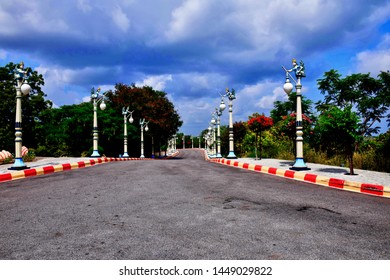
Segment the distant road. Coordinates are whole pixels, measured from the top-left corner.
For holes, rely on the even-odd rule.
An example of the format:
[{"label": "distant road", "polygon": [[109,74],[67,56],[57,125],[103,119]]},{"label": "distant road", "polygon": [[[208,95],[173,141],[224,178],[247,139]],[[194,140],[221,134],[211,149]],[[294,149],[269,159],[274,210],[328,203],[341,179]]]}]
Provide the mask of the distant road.
[{"label": "distant road", "polygon": [[337,190],[206,162],[201,151],[193,150],[183,150],[177,159],[167,160],[114,162],[81,169],[1,183],[0,190],[0,259],[390,259],[390,200]]}]

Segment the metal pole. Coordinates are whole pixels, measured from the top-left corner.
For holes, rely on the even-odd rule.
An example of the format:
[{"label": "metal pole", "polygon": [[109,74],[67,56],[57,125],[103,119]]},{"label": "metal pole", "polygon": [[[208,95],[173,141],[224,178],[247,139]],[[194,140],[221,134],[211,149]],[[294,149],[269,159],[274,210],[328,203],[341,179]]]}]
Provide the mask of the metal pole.
[{"label": "metal pole", "polygon": [[27,169],[30,167],[27,167],[23,161],[22,154],[22,94],[21,89],[22,81],[21,79],[17,79],[16,94],[16,107],[15,128],[15,161],[13,165],[8,169],[13,170],[20,170]]},{"label": "metal pole", "polygon": [[237,158],[234,152],[234,142],[233,123],[233,107],[232,100],[229,96],[229,153],[227,157],[229,159],[235,159]]},{"label": "metal pole", "polygon": [[93,96],[93,152],[91,156],[92,157],[100,157],[100,155],[98,151],[98,130],[97,113],[97,92],[95,96]]},{"label": "metal pole", "polygon": [[128,158],[129,156],[128,154],[127,143],[128,145],[127,140],[127,112],[123,114],[124,116],[124,152],[123,156],[124,158]]}]

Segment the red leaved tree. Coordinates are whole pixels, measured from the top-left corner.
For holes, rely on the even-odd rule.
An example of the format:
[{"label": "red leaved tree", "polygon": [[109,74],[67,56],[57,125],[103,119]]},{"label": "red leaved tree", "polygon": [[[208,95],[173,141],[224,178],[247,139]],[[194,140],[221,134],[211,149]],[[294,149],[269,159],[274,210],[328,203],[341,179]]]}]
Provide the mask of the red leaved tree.
[{"label": "red leaved tree", "polygon": [[249,117],[248,126],[251,131],[255,133],[255,156],[257,160],[257,141],[259,135],[260,137],[260,147],[259,152],[260,150],[260,157],[259,157],[261,160],[261,151],[262,147],[261,142],[261,132],[266,130],[273,126],[273,122],[272,118],[264,116],[264,112],[261,116],[257,113],[256,113]]}]

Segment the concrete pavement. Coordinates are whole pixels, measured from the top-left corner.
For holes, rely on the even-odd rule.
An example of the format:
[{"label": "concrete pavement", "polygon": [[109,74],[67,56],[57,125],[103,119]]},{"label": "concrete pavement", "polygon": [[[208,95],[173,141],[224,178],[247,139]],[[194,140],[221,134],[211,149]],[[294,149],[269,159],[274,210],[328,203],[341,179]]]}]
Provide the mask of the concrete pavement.
[{"label": "concrete pavement", "polygon": [[[390,173],[380,172],[365,170],[355,169],[356,175],[346,175],[348,168],[321,164],[307,163],[307,166],[312,170],[304,171],[290,171],[289,169],[293,162],[289,160],[273,159],[267,159],[256,160],[253,158],[241,158],[229,160],[225,159],[217,159],[209,158],[205,155],[207,160],[223,164],[246,169],[280,176],[292,179],[304,181],[320,185],[353,191],[390,198]],[[94,165],[113,161],[134,160],[139,160],[139,158],[103,158],[93,159],[86,157],[38,157],[35,161],[25,163],[30,169],[22,171],[11,171],[7,169],[13,164],[0,164],[0,182],[56,172],[60,171],[86,167]]]},{"label": "concrete pavement", "polygon": [[295,162],[289,160],[271,159],[266,159],[256,160],[252,158],[220,159],[211,158],[210,161],[218,163],[254,171],[271,174],[288,178],[340,189],[390,198],[390,173],[370,171],[368,170],[355,169],[356,175],[345,175],[349,172],[348,168],[321,164],[307,163],[307,167],[311,169],[307,171],[292,171],[289,169],[293,164]]}]

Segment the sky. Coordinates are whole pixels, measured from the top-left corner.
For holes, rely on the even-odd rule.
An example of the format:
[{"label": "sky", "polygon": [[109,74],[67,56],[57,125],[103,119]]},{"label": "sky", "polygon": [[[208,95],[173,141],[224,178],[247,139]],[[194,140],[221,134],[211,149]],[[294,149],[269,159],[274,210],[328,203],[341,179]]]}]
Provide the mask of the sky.
[{"label": "sky", "polygon": [[[288,100],[283,88],[285,73],[282,67],[291,68],[292,57],[305,62],[306,78],[302,79],[302,94],[315,102],[324,99],[317,86],[317,79],[322,78],[325,72],[334,69],[344,76],[356,73],[369,73],[376,78],[379,73],[390,69],[390,0],[203,0],[73,0],[63,1],[41,0],[0,0],[0,62],[2,66],[10,62],[18,63],[22,61],[44,77],[45,83],[43,90],[57,107],[89,101],[91,87],[101,87],[103,91],[113,89],[116,83],[146,85],[165,92],[177,110],[183,122],[180,132],[195,136],[208,127],[212,114],[218,106],[226,88],[235,89],[237,98],[233,102],[233,121],[245,121],[254,113],[269,115],[275,101]],[[221,125],[227,125],[229,117],[227,108],[221,117]],[[383,131],[387,130],[387,123],[382,121]]]}]

